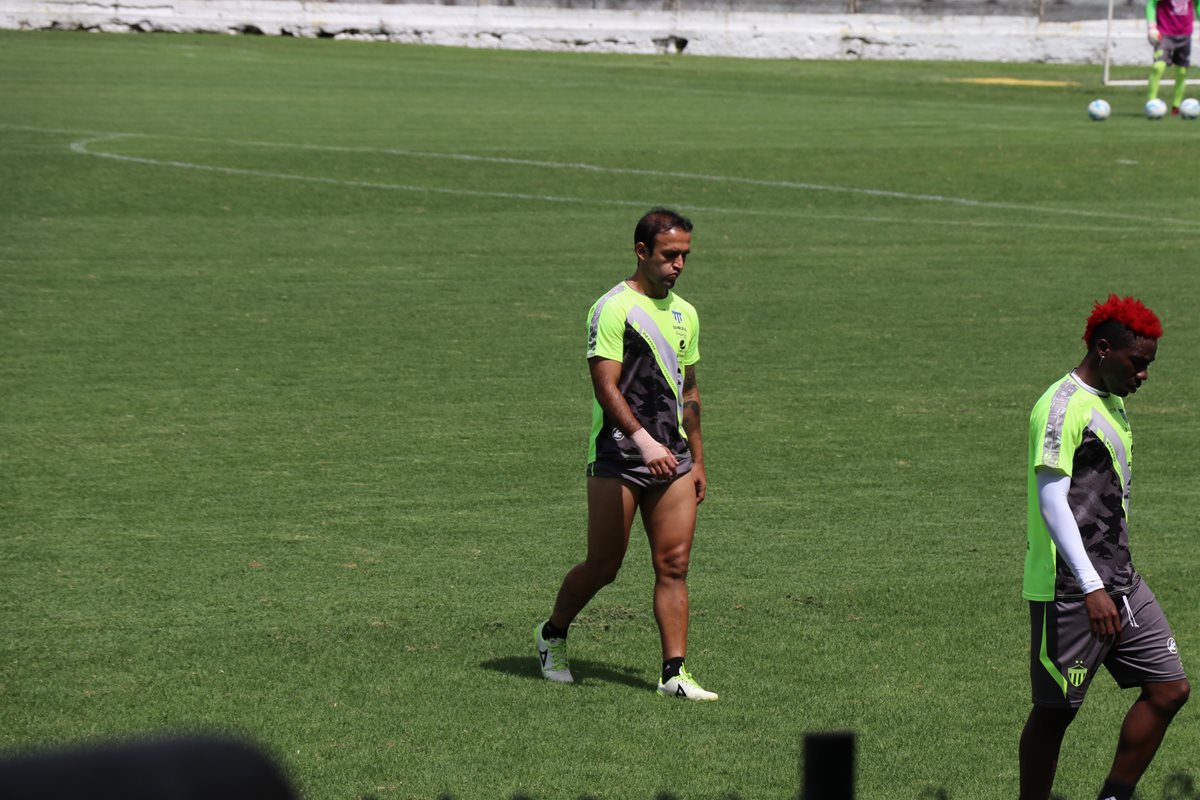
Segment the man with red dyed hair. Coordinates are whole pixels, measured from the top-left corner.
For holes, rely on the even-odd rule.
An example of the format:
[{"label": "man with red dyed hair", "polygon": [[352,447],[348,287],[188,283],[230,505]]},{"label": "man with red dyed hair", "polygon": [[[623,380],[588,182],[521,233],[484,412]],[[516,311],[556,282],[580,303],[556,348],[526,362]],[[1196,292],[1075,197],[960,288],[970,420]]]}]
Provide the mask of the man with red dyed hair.
[{"label": "man with red dyed hair", "polygon": [[1129,800],[1137,783],[1152,760],[1174,715],[1185,703],[1190,692],[1172,632],[1158,601],[1134,568],[1129,550],[1128,523],[1132,461],[1132,435],[1123,400],[1143,384],[1163,330],[1158,317],[1138,300],[1112,295],[1093,309],[1083,336],[1089,350],[1075,370],[1045,390],[1029,417],[1028,539],[1023,596],[1029,601],[1031,616],[1031,676],[1033,707],[1020,739],[1020,800],[1045,800],[1050,796],[1062,740],[1101,664],[1123,688],[1140,687],[1140,693],[1125,717],[1111,769],[1098,796],[1099,800]]}]

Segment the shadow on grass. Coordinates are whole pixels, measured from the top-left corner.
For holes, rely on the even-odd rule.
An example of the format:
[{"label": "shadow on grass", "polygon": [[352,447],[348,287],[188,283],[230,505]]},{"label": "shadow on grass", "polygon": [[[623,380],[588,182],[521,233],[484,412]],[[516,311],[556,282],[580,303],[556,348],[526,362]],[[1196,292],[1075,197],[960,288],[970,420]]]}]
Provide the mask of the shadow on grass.
[{"label": "shadow on grass", "polygon": [[[577,684],[604,683],[617,683],[641,690],[655,691],[656,683],[646,680],[643,671],[628,667],[615,666],[582,659],[572,658],[571,663],[571,670]],[[531,679],[544,680],[532,653],[527,656],[515,656],[496,658],[481,662],[480,666],[485,669]]]}]

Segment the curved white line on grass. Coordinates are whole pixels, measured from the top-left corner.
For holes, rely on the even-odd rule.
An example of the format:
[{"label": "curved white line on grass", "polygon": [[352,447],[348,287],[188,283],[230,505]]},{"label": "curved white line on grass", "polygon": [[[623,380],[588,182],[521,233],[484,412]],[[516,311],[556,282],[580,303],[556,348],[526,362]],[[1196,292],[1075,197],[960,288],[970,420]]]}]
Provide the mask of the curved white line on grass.
[{"label": "curved white line on grass", "polygon": [[[456,189],[405,184],[359,181],[197,163],[99,152],[89,149],[90,144],[122,138],[147,138],[141,134],[110,133],[72,142],[69,149],[79,154],[125,162],[211,172],[223,174],[317,183],[327,185],[489,198],[645,208],[656,206],[658,202],[599,199],[521,193]],[[842,220],[906,225],[927,224],[981,228],[1019,228],[1114,232],[1127,230],[1109,226],[1091,227],[1037,223],[928,220],[857,215],[814,213],[773,210],[708,207],[679,203],[678,207],[693,213],[698,212],[811,219]]]},{"label": "curved white line on grass", "polygon": [[[71,144],[73,150],[79,145],[118,137],[167,138],[249,146],[334,152],[379,153],[404,157],[440,159],[631,175],[675,178],[820,192],[843,193],[902,200],[948,204],[976,208],[1063,215],[1088,218],[1191,226],[1195,221],[1109,212],[976,200],[951,196],[923,194],[792,181],[760,179],[734,176],[604,166],[580,162],[566,162],[396,149],[217,139],[212,138],[113,132],[75,131],[0,124],[0,128],[6,128],[55,133],[76,133],[95,134],[95,138]],[[512,193],[500,193],[442,189],[395,184],[379,184],[270,173],[260,171],[189,164],[182,162],[144,160],[141,162],[267,177],[389,189],[403,189],[475,196],[540,200],[552,202],[584,202],[627,206],[643,204],[630,201],[607,201]],[[798,215],[775,212],[755,212],[743,209],[703,209],[691,207],[700,210],[791,216]],[[95,156],[138,162],[137,158],[76,150]],[[988,227],[988,223],[951,222],[940,220],[938,224],[955,224]],[[874,219],[855,216],[828,215],[832,219]],[[1018,227],[1045,228],[1045,224],[1025,223]]]},{"label": "curved white line on grass", "polygon": [[630,201],[597,200],[519,193],[452,189],[414,185],[348,180],[268,171],[254,169],[202,164],[172,160],[158,159],[99,152],[88,149],[88,144],[120,138],[136,137],[140,134],[110,134],[72,142],[69,149],[80,154],[126,162],[213,172],[230,175],[238,175],[377,189],[435,193],[505,199],[513,199],[555,202],[593,203],[625,205],[643,207],[646,203]]},{"label": "curved white line on grass", "polygon": [[226,143],[252,146],[339,152],[379,153],[414,158],[440,159],[595,172],[599,173],[674,178],[820,192],[843,193],[902,200],[939,203],[986,209],[1005,210],[1131,221],[1187,225],[1195,223],[1177,219],[1132,215],[1120,213],[976,200],[944,195],[921,194],[783,180],[775,180],[685,172],[614,167],[578,162],[562,162],[516,158],[382,148],[335,146],[233,140]]}]

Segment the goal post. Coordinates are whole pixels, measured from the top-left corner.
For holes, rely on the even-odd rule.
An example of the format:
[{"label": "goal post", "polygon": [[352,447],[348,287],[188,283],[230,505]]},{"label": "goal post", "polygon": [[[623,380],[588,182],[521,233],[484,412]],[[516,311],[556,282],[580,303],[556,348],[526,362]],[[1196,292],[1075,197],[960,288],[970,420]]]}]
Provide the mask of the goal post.
[{"label": "goal post", "polygon": [[[1115,0],[1108,0],[1107,10],[1108,8],[1104,48],[1103,69],[1103,86],[1119,86],[1148,87],[1148,77],[1132,79],[1117,79],[1112,77],[1111,65],[1113,41],[1113,29]],[[1200,85],[1200,77],[1185,79],[1185,85]],[[1164,74],[1163,83],[1169,85],[1173,85],[1173,80],[1170,74]],[[1148,71],[1149,61],[1142,72]],[[1195,64],[1192,69],[1196,69],[1200,73],[1200,69]]]}]

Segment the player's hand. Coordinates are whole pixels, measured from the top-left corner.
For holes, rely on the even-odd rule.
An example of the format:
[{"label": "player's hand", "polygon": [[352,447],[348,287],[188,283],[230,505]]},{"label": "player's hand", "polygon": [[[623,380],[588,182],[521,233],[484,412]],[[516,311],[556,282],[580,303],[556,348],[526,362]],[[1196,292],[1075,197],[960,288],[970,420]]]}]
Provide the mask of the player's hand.
[{"label": "player's hand", "polygon": [[648,463],[649,470],[653,476],[662,479],[668,479],[674,476],[678,463],[677,458],[663,447],[663,451],[666,452],[666,456]]},{"label": "player's hand", "polygon": [[704,468],[702,464],[694,464],[690,474],[694,482],[696,494],[696,501],[697,505],[703,502],[706,495],[707,484],[707,480]]},{"label": "player's hand", "polygon": [[633,434],[631,438],[639,450],[644,462],[653,476],[659,478],[669,478],[673,476],[678,465],[678,461],[674,454],[650,435],[645,429],[641,428]]},{"label": "player's hand", "polygon": [[1096,638],[1106,641],[1113,641],[1120,632],[1122,628],[1119,612],[1111,598],[1105,590],[1101,588],[1091,592],[1085,596],[1085,606],[1089,617],[1091,632]]},{"label": "player's hand", "polygon": [[1157,27],[1152,26],[1148,28],[1148,39],[1151,45],[1156,47],[1161,41],[1162,37]]}]

